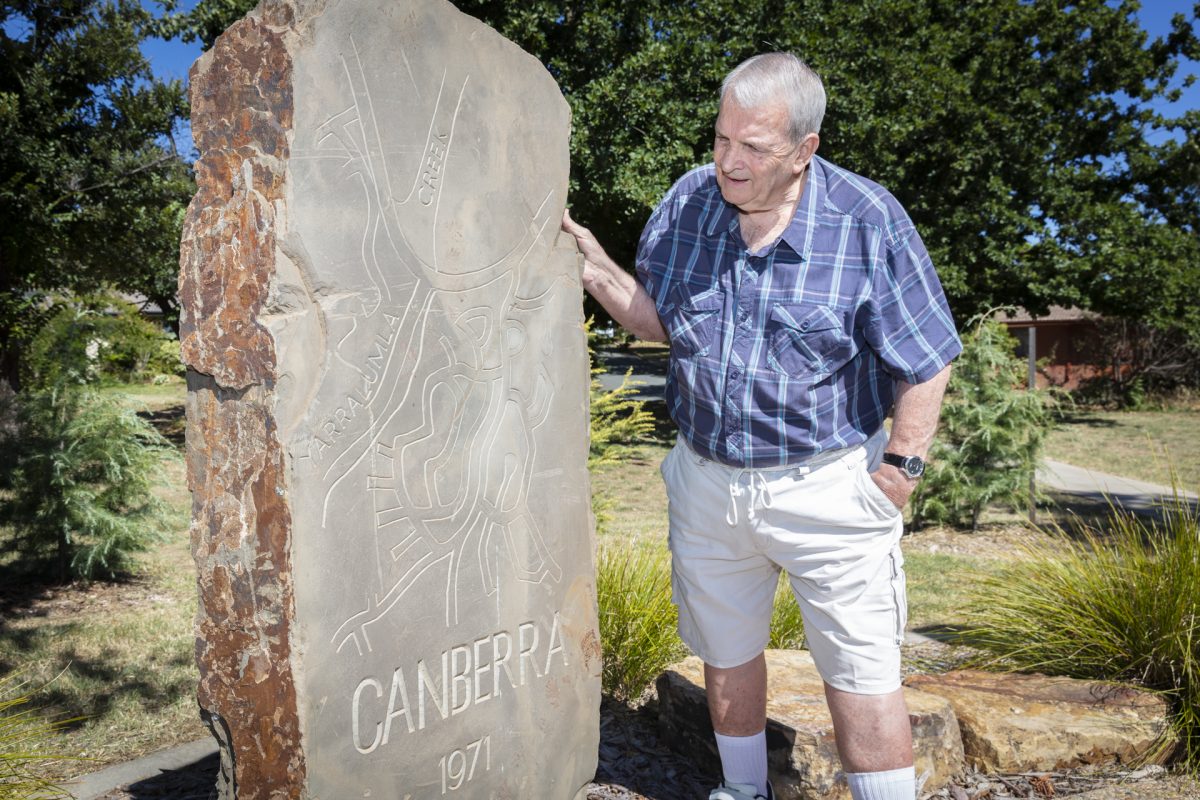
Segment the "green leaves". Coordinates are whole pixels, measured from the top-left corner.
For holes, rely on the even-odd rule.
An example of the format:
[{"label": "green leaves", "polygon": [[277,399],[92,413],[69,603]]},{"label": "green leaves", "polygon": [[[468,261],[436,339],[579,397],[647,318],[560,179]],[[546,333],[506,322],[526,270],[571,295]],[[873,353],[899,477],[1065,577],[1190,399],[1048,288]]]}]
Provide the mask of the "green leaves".
[{"label": "green leaves", "polygon": [[37,322],[30,316],[38,295],[51,291],[93,291],[107,285],[148,294],[170,314],[174,309],[174,290],[163,291],[178,269],[179,216],[162,216],[162,209],[186,203],[194,189],[187,165],[173,153],[169,135],[187,109],[181,84],[156,81],[139,49],[152,17],[136,0],[3,0],[0,15],[9,24],[0,40],[0,248],[0,375],[15,383],[18,352]]},{"label": "green leaves", "polygon": [[[1200,285],[1200,111],[1172,118],[1159,113],[1181,56],[1200,57],[1195,18],[1179,17],[1170,36],[1150,42],[1137,21],[1138,2],[1030,0],[861,0],[805,0],[801,2],[700,0],[684,4],[655,0],[634,3],[460,0],[456,4],[539,57],[558,81],[573,110],[571,208],[619,261],[631,265],[641,227],[666,188],[687,169],[708,160],[720,81],[730,68],[750,55],[773,49],[792,49],[822,73],[830,100],[819,153],[890,188],[910,212],[930,252],[959,320],[1003,304],[1044,312],[1051,304],[1088,306],[1103,313],[1200,330],[1194,298],[1178,287]],[[254,0],[203,0],[194,10],[169,22],[167,28],[210,44],[218,33],[250,9]],[[1160,141],[1159,131],[1174,132],[1180,139]]]},{"label": "green leaves", "polygon": [[77,386],[61,385],[47,389],[27,390],[11,400],[16,404],[16,424],[1,443],[11,459],[0,477],[11,493],[0,505],[0,521],[14,527],[18,549],[28,567],[59,578],[111,578],[132,569],[134,555],[162,537],[166,524],[166,506],[152,491],[161,480],[161,461],[169,455],[169,444],[126,403]]},{"label": "green leaves", "polygon": [[1013,355],[1015,343],[1001,324],[989,316],[978,318],[963,339],[964,350],[954,364],[951,380],[942,409],[940,429],[930,454],[930,466],[912,498],[914,528],[928,522],[943,522],[960,526],[968,524],[976,530],[982,510],[994,503],[1020,508],[1030,502],[1029,490],[1044,438],[1051,428],[1055,396],[1048,391],[1026,391],[1023,360]]}]

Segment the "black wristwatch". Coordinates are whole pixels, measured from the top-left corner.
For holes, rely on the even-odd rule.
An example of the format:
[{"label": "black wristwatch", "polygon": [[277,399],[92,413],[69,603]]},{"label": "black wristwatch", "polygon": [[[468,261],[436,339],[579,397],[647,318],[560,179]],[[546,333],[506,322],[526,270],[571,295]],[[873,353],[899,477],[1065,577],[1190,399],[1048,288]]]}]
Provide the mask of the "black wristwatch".
[{"label": "black wristwatch", "polygon": [[882,462],[900,468],[909,478],[914,479],[920,478],[923,474],[925,470],[925,462],[920,456],[902,456],[897,454],[885,452],[882,457]]}]

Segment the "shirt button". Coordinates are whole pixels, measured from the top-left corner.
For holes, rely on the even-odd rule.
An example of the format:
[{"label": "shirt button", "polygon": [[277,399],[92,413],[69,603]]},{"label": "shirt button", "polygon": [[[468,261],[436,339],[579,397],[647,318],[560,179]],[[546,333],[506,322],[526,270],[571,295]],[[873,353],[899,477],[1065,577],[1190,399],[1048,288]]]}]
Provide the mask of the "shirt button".
[{"label": "shirt button", "polygon": [[801,331],[806,331],[810,328],[810,323],[806,321],[802,323],[801,323],[799,327]]}]

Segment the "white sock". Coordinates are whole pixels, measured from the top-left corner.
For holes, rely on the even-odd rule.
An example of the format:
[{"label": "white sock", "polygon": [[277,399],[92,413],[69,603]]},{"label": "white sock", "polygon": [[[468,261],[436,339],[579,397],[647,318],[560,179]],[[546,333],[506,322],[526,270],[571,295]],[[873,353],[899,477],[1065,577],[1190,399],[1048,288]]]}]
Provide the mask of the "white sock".
[{"label": "white sock", "polygon": [[727,736],[715,732],[725,783],[730,784],[735,783],[755,785],[757,794],[767,797],[767,787],[768,777],[765,729],[757,734],[743,737]]},{"label": "white sock", "polygon": [[845,773],[854,800],[914,800],[916,794],[915,779],[915,767],[910,767],[887,771],[858,773]]}]

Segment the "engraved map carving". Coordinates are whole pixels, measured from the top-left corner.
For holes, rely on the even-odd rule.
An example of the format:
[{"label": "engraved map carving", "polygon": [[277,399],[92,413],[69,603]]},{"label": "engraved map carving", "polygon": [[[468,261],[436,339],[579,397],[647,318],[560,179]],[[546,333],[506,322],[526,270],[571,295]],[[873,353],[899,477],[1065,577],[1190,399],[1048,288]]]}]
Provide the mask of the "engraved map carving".
[{"label": "engraved map carving", "polygon": [[[434,94],[415,106],[431,107],[423,143],[416,144],[418,159],[390,144],[377,112],[378,99],[353,35],[339,58],[347,103],[318,126],[308,141],[296,141],[291,158],[300,174],[308,167],[357,187],[361,237],[357,251],[346,254],[366,280],[357,290],[322,297],[326,349],[335,366],[326,373],[344,382],[333,403],[318,403],[292,450],[299,468],[319,475],[321,527],[336,536],[340,502],[359,493],[370,496],[374,542],[370,552],[360,554],[371,566],[361,585],[362,607],[339,624],[329,642],[340,653],[361,655],[373,648],[372,628],[413,591],[441,606],[447,627],[458,623],[464,595],[498,597],[503,590],[501,560],[508,560],[515,580],[536,583],[561,580],[562,573],[528,504],[540,429],[554,401],[555,383],[547,368],[554,344],[553,329],[541,325],[534,336],[528,321],[571,287],[565,277],[541,270],[556,236],[564,196],[508,196],[510,211],[521,220],[497,254],[468,253],[453,238],[463,232],[439,223],[447,183],[470,181],[478,154],[458,129],[472,74],[451,75],[444,68]],[[413,97],[422,95],[408,68]]]}]

